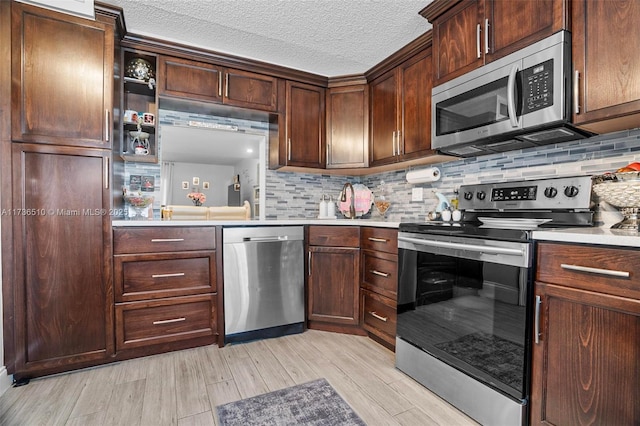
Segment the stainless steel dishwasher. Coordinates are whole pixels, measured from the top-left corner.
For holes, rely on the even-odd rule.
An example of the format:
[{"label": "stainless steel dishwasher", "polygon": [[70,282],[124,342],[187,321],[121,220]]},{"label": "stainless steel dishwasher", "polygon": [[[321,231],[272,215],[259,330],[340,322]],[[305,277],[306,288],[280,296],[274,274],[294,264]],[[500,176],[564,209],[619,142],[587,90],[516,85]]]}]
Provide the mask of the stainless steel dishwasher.
[{"label": "stainless steel dishwasher", "polygon": [[302,332],[304,328],[305,313],[304,306],[304,234],[302,226],[275,226],[271,227],[243,227],[223,229],[224,298],[225,342],[230,343]]}]

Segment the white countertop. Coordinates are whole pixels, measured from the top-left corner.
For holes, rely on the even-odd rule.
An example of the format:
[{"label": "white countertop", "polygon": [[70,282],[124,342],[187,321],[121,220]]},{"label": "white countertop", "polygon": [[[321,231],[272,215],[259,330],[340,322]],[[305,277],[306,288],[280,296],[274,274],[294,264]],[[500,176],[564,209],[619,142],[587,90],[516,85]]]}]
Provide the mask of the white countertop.
[{"label": "white countertop", "polygon": [[532,235],[535,240],[546,241],[603,245],[619,246],[640,247],[640,234],[636,232],[610,229],[610,225],[591,227],[569,228],[545,229],[533,231]]},{"label": "white countertop", "polygon": [[[366,219],[284,219],[282,220],[252,220],[248,221],[226,220],[218,221],[210,220],[116,220],[112,222],[112,227],[137,227],[142,226],[146,227],[189,226],[221,226],[226,227],[249,226],[286,226],[309,225],[368,226],[398,229],[400,222],[394,221],[385,221]],[[613,230],[609,228],[610,224],[605,226],[570,228],[553,228],[536,230],[531,234],[535,240],[544,241],[619,246],[640,247],[640,234],[628,231]]]},{"label": "white countertop", "polygon": [[224,226],[228,227],[237,226],[271,226],[294,225],[320,225],[361,226],[383,227],[390,228],[398,228],[400,222],[374,220],[366,219],[356,219],[352,220],[346,219],[289,219],[285,220],[252,220],[248,221],[228,220],[223,220],[219,221],[213,220],[116,220],[112,221],[112,227],[136,227],[141,226],[148,227],[161,226],[159,227],[174,226]]}]

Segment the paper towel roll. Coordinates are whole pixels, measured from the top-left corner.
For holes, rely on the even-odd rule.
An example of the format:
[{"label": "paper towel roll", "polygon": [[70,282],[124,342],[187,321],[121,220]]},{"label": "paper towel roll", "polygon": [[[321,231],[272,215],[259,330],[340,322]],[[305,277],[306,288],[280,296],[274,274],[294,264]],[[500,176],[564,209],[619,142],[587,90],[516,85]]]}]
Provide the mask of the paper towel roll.
[{"label": "paper towel roll", "polygon": [[417,184],[419,183],[434,182],[439,180],[441,176],[440,170],[436,167],[432,167],[426,169],[416,170],[406,173],[406,179],[408,183]]}]

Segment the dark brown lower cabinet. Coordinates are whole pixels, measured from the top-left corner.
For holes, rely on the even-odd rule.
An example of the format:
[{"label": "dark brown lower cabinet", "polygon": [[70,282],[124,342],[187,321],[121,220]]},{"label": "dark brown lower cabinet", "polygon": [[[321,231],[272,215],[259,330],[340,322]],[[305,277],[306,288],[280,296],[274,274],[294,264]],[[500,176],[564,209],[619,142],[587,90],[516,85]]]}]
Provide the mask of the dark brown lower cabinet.
[{"label": "dark brown lower cabinet", "polygon": [[108,164],[111,152],[107,150],[35,144],[13,143],[12,147],[13,183],[13,206],[12,215],[14,242],[14,260],[15,281],[13,285],[14,342],[15,361],[8,363],[8,370],[18,378],[39,376],[105,362],[114,352],[113,321],[113,288],[111,280],[111,218],[108,213],[110,202]]},{"label": "dark brown lower cabinet", "polygon": [[361,249],[362,253],[361,268],[361,306],[361,324],[371,338],[391,349],[395,349],[397,321],[398,254],[397,235],[399,230],[390,228],[362,227],[361,232]]},{"label": "dark brown lower cabinet", "polygon": [[114,227],[115,331],[117,358],[127,358],[216,343],[219,335],[218,324],[218,275],[219,254],[216,249],[218,234],[215,227],[178,226],[156,227]]},{"label": "dark brown lower cabinet", "polygon": [[640,425],[640,400],[636,397],[640,384],[640,274],[640,251],[627,249],[599,248],[580,245],[541,244],[539,246],[536,296],[540,298],[540,314],[536,318],[539,329],[539,341],[533,343],[533,368],[531,400],[531,424],[560,425]]},{"label": "dark brown lower cabinet", "polygon": [[360,267],[359,228],[347,226],[310,226],[308,230],[308,244],[307,311],[308,327],[323,330],[359,334],[364,334],[359,325],[359,285]]}]

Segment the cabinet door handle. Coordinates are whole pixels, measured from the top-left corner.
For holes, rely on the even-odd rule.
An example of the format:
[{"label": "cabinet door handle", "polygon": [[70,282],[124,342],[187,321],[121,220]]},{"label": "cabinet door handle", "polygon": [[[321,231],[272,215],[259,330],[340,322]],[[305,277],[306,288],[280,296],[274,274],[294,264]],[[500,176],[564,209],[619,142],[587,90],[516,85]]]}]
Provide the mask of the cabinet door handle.
[{"label": "cabinet door handle", "polygon": [[387,323],[388,317],[383,317],[379,315],[374,311],[369,311],[369,314],[373,316],[375,318],[380,320]]},{"label": "cabinet door handle", "polygon": [[309,251],[308,256],[308,275],[311,276],[312,272],[311,273],[312,267],[312,253],[313,252]]},{"label": "cabinet door handle", "polygon": [[107,108],[105,111],[105,141],[108,142],[110,141],[110,112]]},{"label": "cabinet door handle", "polygon": [[534,332],[534,336],[535,344],[539,344],[540,334],[540,317],[541,301],[541,297],[537,295],[536,297],[535,295],[535,309]]},{"label": "cabinet door handle", "polygon": [[386,243],[389,241],[387,239],[372,237],[368,237],[368,240],[373,242],[377,242]]},{"label": "cabinet door handle", "polygon": [[103,165],[104,173],[104,189],[109,189],[110,180],[109,161],[109,157],[104,157]]},{"label": "cabinet door handle", "polygon": [[173,323],[185,321],[186,319],[185,317],[181,317],[179,318],[163,320],[153,321],[153,325],[159,325]]},{"label": "cabinet door handle", "polygon": [[289,137],[287,140],[287,157],[288,161],[291,161],[291,140]]},{"label": "cabinet door handle", "polygon": [[221,97],[222,97],[222,72],[218,72],[218,96]]},{"label": "cabinet door handle", "polygon": [[392,138],[392,156],[396,156],[396,143],[395,145],[396,139],[396,131],[393,131]]},{"label": "cabinet door handle", "polygon": [[580,106],[579,101],[580,99],[579,94],[579,90],[580,84],[579,86],[580,71],[576,70],[574,70],[574,103],[574,114],[578,115],[579,113],[580,115]]},{"label": "cabinet door handle", "polygon": [[402,133],[399,129],[396,133],[397,152],[398,155],[403,155],[404,153],[403,147],[404,149],[404,147],[402,143],[402,151],[401,148],[401,137]]},{"label": "cabinet door handle", "polygon": [[479,22],[477,25],[477,32],[476,36],[477,46],[477,57],[478,59],[481,58],[481,40],[480,42],[481,36],[481,25]]},{"label": "cabinet door handle", "polygon": [[228,98],[229,96],[229,75],[227,72],[225,75],[225,97]]},{"label": "cabinet door handle", "polygon": [[391,276],[390,275],[389,273],[386,273],[375,270],[370,270],[369,272],[375,275],[381,276],[386,278],[387,277]]},{"label": "cabinet door handle", "polygon": [[484,36],[485,50],[485,54],[488,54],[489,52],[489,21],[487,17],[485,20],[485,32]]},{"label": "cabinet door handle", "polygon": [[565,264],[560,264],[561,268],[564,269],[574,271],[585,272],[602,275],[628,278],[630,275],[630,272],[622,271],[605,269],[595,268],[577,265]]},{"label": "cabinet door handle", "polygon": [[184,238],[162,238],[158,239],[151,239],[151,242],[179,242],[184,241]]},{"label": "cabinet door handle", "polygon": [[183,272],[179,273],[175,273],[157,274],[152,274],[151,277],[154,278],[161,278],[174,277],[185,276],[185,273],[181,273]]}]

